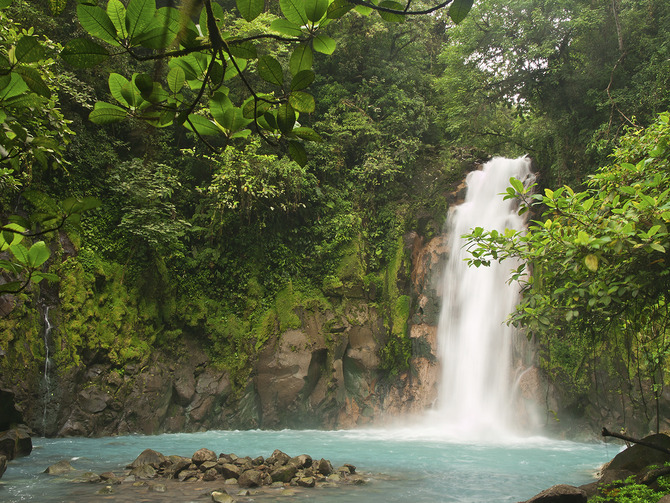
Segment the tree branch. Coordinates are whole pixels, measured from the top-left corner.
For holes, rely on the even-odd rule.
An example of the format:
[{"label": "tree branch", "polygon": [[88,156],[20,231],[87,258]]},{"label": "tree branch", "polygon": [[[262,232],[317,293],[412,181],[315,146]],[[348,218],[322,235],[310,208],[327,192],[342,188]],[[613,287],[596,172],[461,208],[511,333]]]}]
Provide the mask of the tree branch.
[{"label": "tree branch", "polygon": [[618,438],[625,441],[637,444],[657,450],[666,454],[670,455],[670,450],[663,447],[644,440],[638,439],[633,438],[626,435],[610,432],[607,428],[603,427],[601,433],[602,437],[611,437]]}]

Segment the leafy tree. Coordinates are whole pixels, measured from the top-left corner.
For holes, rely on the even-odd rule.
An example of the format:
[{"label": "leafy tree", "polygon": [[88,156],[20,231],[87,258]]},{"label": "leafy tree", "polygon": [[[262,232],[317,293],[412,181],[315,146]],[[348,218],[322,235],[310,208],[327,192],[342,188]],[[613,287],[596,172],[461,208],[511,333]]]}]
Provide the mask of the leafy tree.
[{"label": "leafy tree", "polygon": [[526,233],[508,230],[503,233],[476,228],[468,237],[472,258],[470,264],[476,266],[487,265],[492,260],[521,260],[511,279],[522,284],[523,298],[510,321],[547,340],[554,338],[578,341],[585,337],[587,346],[594,348],[605,342],[622,347],[631,374],[651,380],[651,391],[657,405],[664,384],[667,359],[670,352],[670,311],[668,305],[670,286],[670,269],[667,262],[667,252],[670,248],[670,113],[664,112],[648,129],[630,128],[613,155],[613,162],[590,177],[585,190],[577,192],[566,186],[534,195],[517,180],[512,179],[506,198],[521,198],[523,212],[532,206],[545,208],[541,221],[533,221]]}]

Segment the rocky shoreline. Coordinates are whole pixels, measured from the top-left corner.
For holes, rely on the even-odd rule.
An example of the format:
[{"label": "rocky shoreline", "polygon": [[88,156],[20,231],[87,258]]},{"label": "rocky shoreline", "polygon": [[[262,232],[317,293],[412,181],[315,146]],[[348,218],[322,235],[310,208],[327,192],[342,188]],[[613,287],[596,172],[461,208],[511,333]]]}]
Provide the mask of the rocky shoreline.
[{"label": "rocky shoreline", "polygon": [[[217,503],[230,503],[251,496],[273,491],[284,496],[292,495],[298,490],[320,487],[336,487],[346,484],[365,484],[368,479],[356,472],[356,467],[348,463],[335,469],[330,461],[322,458],[317,460],[306,454],[292,457],[277,449],[268,457],[240,457],[232,453],[218,455],[210,449],[202,448],[195,452],[190,458],[176,455],[167,456],[148,448],[122,471],[97,474],[92,472],[77,473],[72,482],[96,483],[103,485],[95,494],[105,497],[116,495],[122,496],[132,490],[156,494],[194,492],[200,497],[205,497]],[[47,468],[45,474],[64,476],[75,473],[75,469],[66,459]]]}]

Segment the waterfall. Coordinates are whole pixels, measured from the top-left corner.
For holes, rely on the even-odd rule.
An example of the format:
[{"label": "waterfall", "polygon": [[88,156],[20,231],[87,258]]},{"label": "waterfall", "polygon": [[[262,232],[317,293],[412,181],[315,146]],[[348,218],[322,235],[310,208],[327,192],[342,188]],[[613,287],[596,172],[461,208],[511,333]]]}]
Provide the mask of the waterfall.
[{"label": "waterfall", "polygon": [[511,269],[518,265],[506,260],[502,264],[493,261],[489,267],[468,267],[465,259],[468,255],[461,237],[475,227],[482,227],[486,230],[523,229],[525,220],[517,214],[517,206],[514,200],[503,200],[502,194],[509,185],[509,178],[514,177],[523,181],[531,178],[529,158],[514,159],[495,158],[487,163],[482,170],[471,172],[466,179],[467,189],[465,201],[451,210],[448,219],[449,257],[443,279],[443,304],[438,327],[438,347],[442,370],[437,412],[443,427],[453,434],[478,438],[484,432],[497,434],[511,431],[513,383],[512,352],[514,328],[504,323],[518,301],[519,285],[507,283]]},{"label": "waterfall", "polygon": [[49,375],[51,364],[49,344],[52,327],[49,317],[49,306],[46,306],[44,314],[44,333],[43,337],[45,350],[45,357],[43,373],[43,403],[42,432],[43,436],[46,436],[47,411],[51,396],[51,384]]}]

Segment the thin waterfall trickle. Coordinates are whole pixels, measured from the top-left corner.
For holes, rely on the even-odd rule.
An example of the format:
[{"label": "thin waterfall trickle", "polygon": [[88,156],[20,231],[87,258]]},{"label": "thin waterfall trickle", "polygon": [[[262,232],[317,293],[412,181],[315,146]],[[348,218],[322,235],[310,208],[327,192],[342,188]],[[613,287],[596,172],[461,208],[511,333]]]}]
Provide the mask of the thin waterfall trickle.
[{"label": "thin waterfall trickle", "polygon": [[507,228],[521,230],[525,224],[524,219],[517,214],[517,206],[514,200],[503,200],[502,194],[509,185],[509,179],[513,177],[523,181],[531,178],[530,159],[524,158],[514,159],[495,158],[484,165],[482,170],[471,172],[466,179],[467,191],[464,203],[452,209],[448,217],[449,257],[443,280],[443,303],[438,329],[438,344],[442,371],[438,402],[438,413],[444,425],[456,434],[479,436],[480,432],[505,432],[511,430],[513,385],[512,352],[514,328],[504,322],[519,300],[519,286],[508,282],[511,269],[519,265],[508,261],[502,263],[492,262],[490,267],[468,267],[465,260],[468,255],[461,237],[476,227],[503,232]]},{"label": "thin waterfall trickle", "polygon": [[45,357],[43,373],[43,386],[44,390],[43,397],[43,402],[42,435],[46,437],[47,409],[49,405],[51,394],[51,384],[49,375],[51,366],[50,351],[49,344],[50,346],[50,337],[52,329],[53,328],[49,318],[49,306],[46,306],[44,313],[44,333],[43,340],[44,338]]}]

